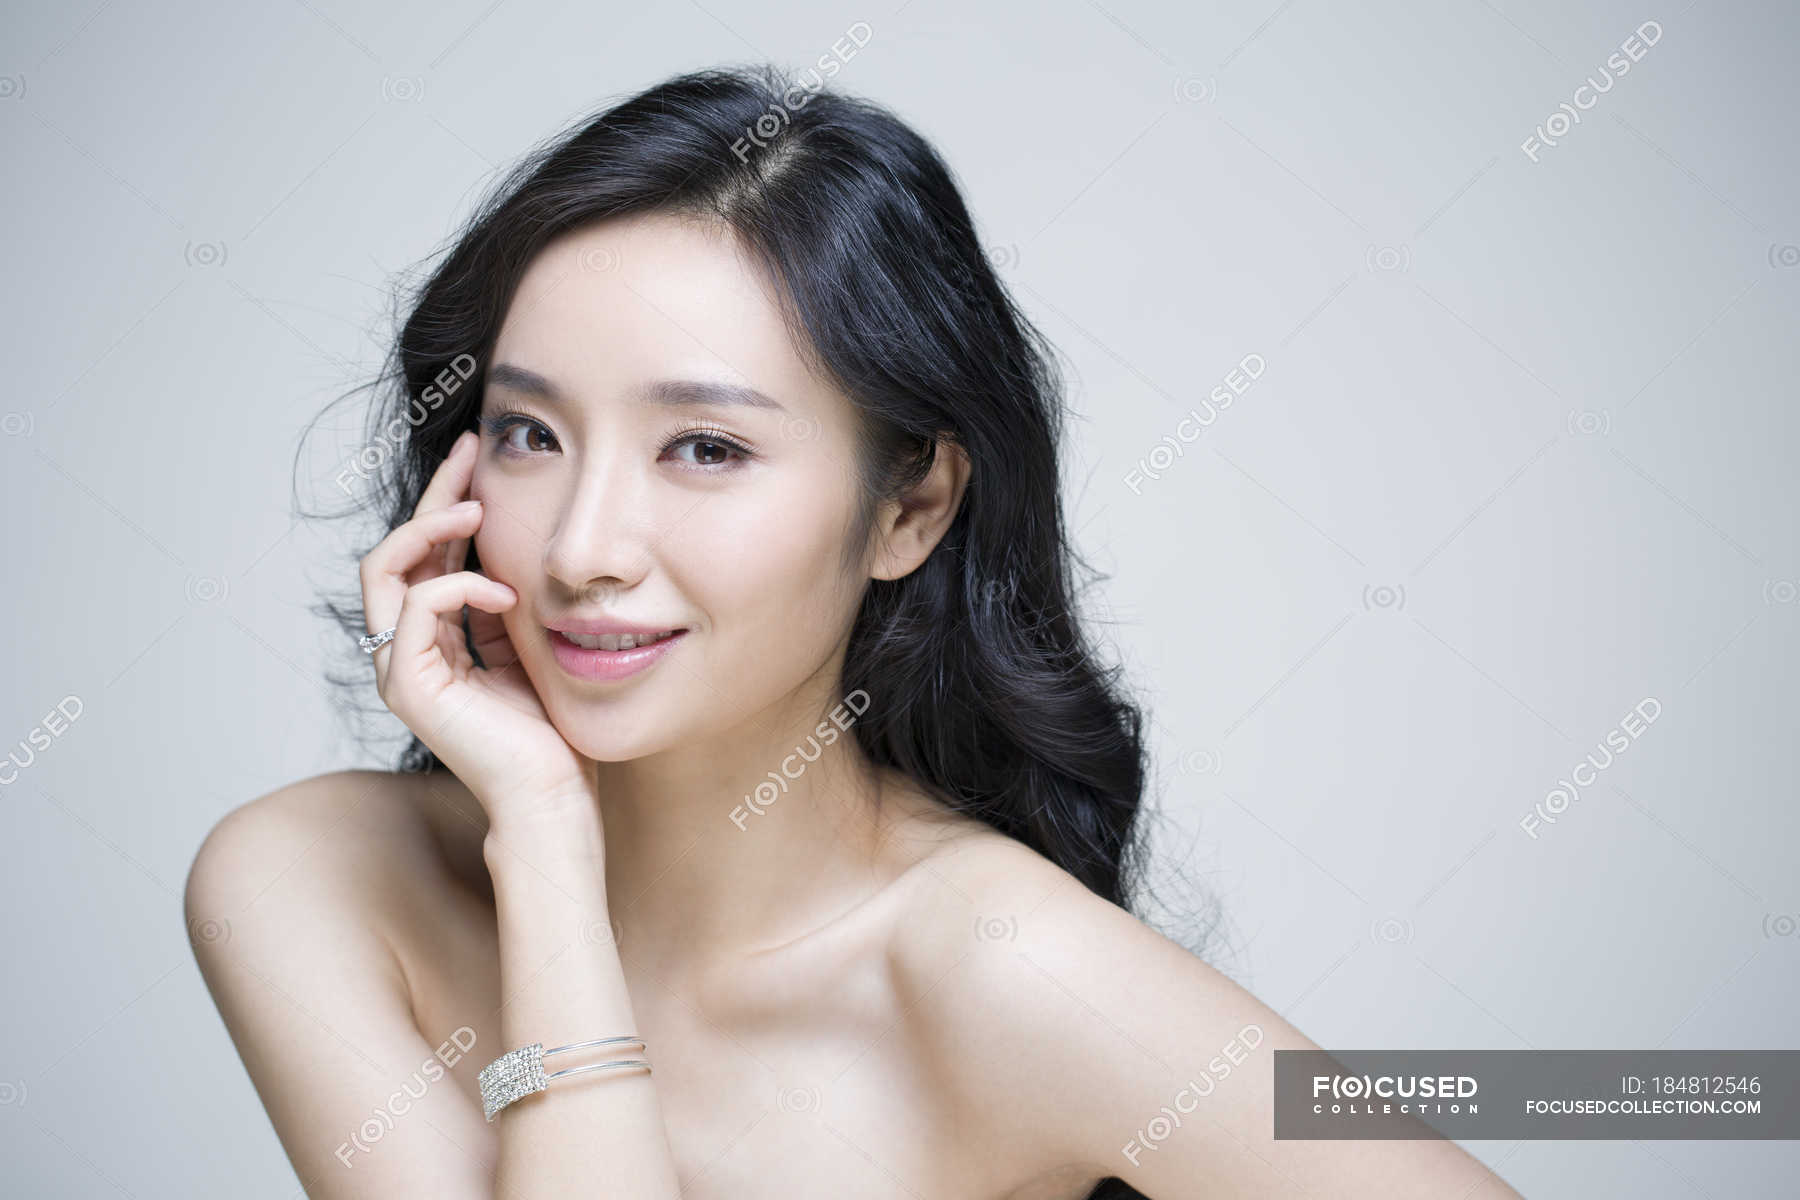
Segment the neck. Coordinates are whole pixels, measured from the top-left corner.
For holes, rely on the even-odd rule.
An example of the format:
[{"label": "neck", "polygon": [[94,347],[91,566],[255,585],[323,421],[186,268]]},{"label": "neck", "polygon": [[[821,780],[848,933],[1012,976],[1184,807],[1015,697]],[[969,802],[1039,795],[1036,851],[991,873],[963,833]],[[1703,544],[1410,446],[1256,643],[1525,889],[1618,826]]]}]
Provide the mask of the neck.
[{"label": "neck", "polygon": [[625,956],[661,975],[687,975],[711,962],[743,957],[784,944],[818,928],[873,893],[890,877],[884,854],[902,806],[856,743],[851,727],[865,700],[860,694],[848,706],[830,697],[793,705],[785,715],[764,712],[707,741],[631,760],[599,763],[598,794],[604,831],[608,901]]}]

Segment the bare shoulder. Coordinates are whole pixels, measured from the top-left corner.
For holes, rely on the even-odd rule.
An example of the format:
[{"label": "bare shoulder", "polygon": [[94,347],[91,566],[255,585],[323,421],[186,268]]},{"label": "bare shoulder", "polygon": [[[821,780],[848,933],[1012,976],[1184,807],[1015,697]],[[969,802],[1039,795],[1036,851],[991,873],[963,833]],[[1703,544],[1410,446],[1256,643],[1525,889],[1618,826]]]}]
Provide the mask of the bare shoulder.
[{"label": "bare shoulder", "polygon": [[1139,919],[1091,891],[1071,873],[1015,839],[993,831],[958,838],[922,859],[906,876],[909,917],[894,947],[902,978],[918,986],[932,986],[962,965],[993,968],[1001,964],[1035,963],[1047,970],[1080,971],[1157,951],[1199,964],[1198,960],[1145,925]]},{"label": "bare shoulder", "polygon": [[220,817],[203,841],[188,870],[184,902],[194,948],[204,971],[243,961],[246,946],[261,950],[257,939],[278,934],[289,961],[306,959],[320,932],[352,925],[377,936],[363,949],[364,986],[398,973],[394,961],[375,952],[385,941],[376,911],[382,890],[380,864],[391,873],[402,873],[421,832],[415,804],[402,777],[380,772],[351,770],[330,773],[295,782],[240,804]]},{"label": "bare shoulder", "polygon": [[[415,775],[373,770],[340,770],[300,780],[248,801],[227,812],[214,826],[195,855],[188,877],[190,896],[197,888],[213,899],[263,902],[289,892],[310,892],[308,899],[342,907],[382,904],[457,866],[456,858],[472,843],[456,833],[480,808],[453,777],[443,772]],[[472,842],[478,854],[479,830]]]},{"label": "bare shoulder", "polygon": [[960,840],[907,873],[909,914],[893,944],[894,971],[915,1035],[964,1127],[1018,1158],[1019,1177],[1087,1181],[1116,1175],[1144,1194],[1175,1199],[1208,1195],[1468,1196],[1480,1200],[1515,1194],[1453,1142],[1276,1142],[1272,1135],[1273,1052],[1316,1048],[1316,1043],[1228,976],[1027,846],[998,835]]},{"label": "bare shoulder", "polygon": [[[1099,1179],[1117,1172],[1062,1144],[1054,1116],[1071,1081],[1068,1063],[1095,1052],[1092,1020],[1080,1020],[1079,986],[1103,965],[1107,939],[1119,936],[1106,909],[1134,922],[1036,851],[994,830],[959,837],[919,861],[902,879],[902,912],[890,950],[899,1004],[947,1113],[969,1140],[984,1147],[998,1176],[1027,1182],[1011,1195],[1016,1200],[1085,1197]],[[1012,1013],[1032,1012],[1038,1020],[1020,1023]]]},{"label": "bare shoulder", "polygon": [[238,805],[221,816],[199,848],[189,873],[190,886],[197,877],[213,888],[230,884],[230,876],[272,864],[295,861],[290,853],[321,841],[341,826],[348,832],[368,831],[372,823],[391,826],[394,806],[402,802],[406,790],[399,775],[374,771],[344,770],[307,778],[284,786]]},{"label": "bare shoulder", "polygon": [[[197,964],[279,1138],[310,1196],[346,1196],[371,1186],[434,1183],[432,1191],[452,1195],[479,1195],[492,1137],[466,1090],[444,1077],[476,1070],[459,1048],[429,1044],[414,1021],[405,973],[388,935],[396,906],[431,874],[445,871],[443,855],[420,805],[419,778],[372,771],[342,771],[290,784],[231,809],[208,833],[188,871],[184,907]],[[446,1137],[466,1151],[447,1160],[440,1150]],[[378,1128],[382,1154],[370,1153],[369,1134]],[[396,1095],[407,1112],[428,1114],[402,1118],[393,1111]]]}]

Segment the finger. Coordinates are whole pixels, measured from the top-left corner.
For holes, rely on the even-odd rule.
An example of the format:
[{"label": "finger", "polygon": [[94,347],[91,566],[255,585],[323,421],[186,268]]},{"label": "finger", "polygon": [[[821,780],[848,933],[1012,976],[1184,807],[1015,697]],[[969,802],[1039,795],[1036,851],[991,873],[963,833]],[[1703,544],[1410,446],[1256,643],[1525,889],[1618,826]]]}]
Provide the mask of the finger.
[{"label": "finger", "polygon": [[518,655],[512,644],[504,622],[500,617],[476,610],[469,614],[469,639],[484,668],[490,671],[502,670],[517,661]]},{"label": "finger", "polygon": [[467,564],[468,552],[471,541],[471,537],[459,537],[447,543],[441,559],[441,573],[447,574],[462,570]]},{"label": "finger", "polygon": [[[469,489],[478,452],[470,448],[479,446],[479,437],[474,431],[464,430],[453,443],[445,460],[434,474],[415,508],[415,516],[424,511],[451,507],[465,497]],[[460,538],[446,548],[439,567],[426,575],[451,573],[462,569],[466,560],[468,538]]]},{"label": "finger", "polygon": [[395,626],[408,587],[422,581],[412,576],[431,555],[434,546],[470,534],[480,524],[482,503],[472,500],[421,514],[395,528],[363,558],[360,568],[367,632],[373,634]]},{"label": "finger", "polygon": [[505,611],[517,601],[517,594],[508,586],[475,572],[465,571],[438,577],[407,588],[395,625],[396,635],[389,644],[393,651],[385,669],[378,669],[378,688],[383,686],[396,664],[409,664],[430,653],[436,653],[441,624],[446,616],[459,614],[465,605],[489,612]]},{"label": "finger", "polygon": [[415,507],[414,517],[424,512],[448,507],[467,496],[477,456],[475,450],[480,438],[471,430],[464,430],[455,440],[442,463],[437,467]]}]

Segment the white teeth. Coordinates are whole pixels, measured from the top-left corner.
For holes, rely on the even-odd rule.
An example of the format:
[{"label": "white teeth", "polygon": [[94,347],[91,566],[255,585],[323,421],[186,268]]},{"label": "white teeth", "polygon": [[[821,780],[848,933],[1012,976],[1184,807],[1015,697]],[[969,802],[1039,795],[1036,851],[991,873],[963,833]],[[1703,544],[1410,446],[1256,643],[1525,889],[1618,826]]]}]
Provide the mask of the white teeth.
[{"label": "white teeth", "polygon": [[597,635],[566,633],[560,635],[582,648],[615,651],[629,649],[663,640],[673,635],[674,629],[651,634]]}]

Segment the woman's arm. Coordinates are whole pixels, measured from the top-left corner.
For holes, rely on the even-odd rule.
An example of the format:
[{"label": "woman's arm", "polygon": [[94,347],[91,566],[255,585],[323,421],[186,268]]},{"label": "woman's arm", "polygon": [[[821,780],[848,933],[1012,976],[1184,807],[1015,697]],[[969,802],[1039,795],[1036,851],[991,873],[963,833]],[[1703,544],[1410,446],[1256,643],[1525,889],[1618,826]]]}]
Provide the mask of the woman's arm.
[{"label": "woman's arm", "polygon": [[489,1197],[496,1139],[477,1105],[448,1075],[476,1070],[470,1059],[499,1049],[472,1042],[470,1030],[419,1031],[401,967],[372,913],[382,905],[375,891],[394,880],[393,854],[405,843],[382,828],[396,799],[391,781],[375,773],[345,771],[297,782],[227,813],[206,838],[187,874],[185,913],[198,966],[276,1133],[308,1196],[321,1200],[426,1195],[445,1200],[482,1200]]},{"label": "woman's arm", "polygon": [[[640,1036],[614,940],[605,890],[602,830],[591,797],[581,797],[564,811],[541,811],[488,831],[483,851],[494,885],[498,924],[504,1051],[538,1041],[548,1047],[620,1035]],[[496,1192],[519,1200],[592,1194],[597,1180],[605,1180],[607,1193],[644,1200],[676,1200],[681,1193],[652,1074],[639,1067],[588,1072],[551,1081],[545,1091],[525,1097],[494,1115],[500,1147]],[[654,1065],[656,1047],[648,1046],[593,1058],[645,1058]],[[546,1072],[591,1060],[583,1054],[547,1059]],[[487,804],[490,813],[520,812],[526,805]]]},{"label": "woman's arm", "polygon": [[[638,1033],[616,946],[590,931],[611,928],[605,893],[603,832],[595,788],[597,765],[574,749],[554,727],[511,642],[502,616],[520,601],[511,587],[463,567],[486,510],[470,493],[482,439],[465,429],[432,476],[411,519],[396,527],[361,561],[365,619],[370,635],[392,629],[391,639],[371,649],[378,694],[478,799],[489,816],[483,856],[494,884],[500,959],[502,1047],[482,1056],[486,1061],[535,1042],[550,1047]],[[498,1194],[523,1200],[587,1194],[602,1180],[613,1194],[656,1200],[680,1195],[652,1078],[640,1068],[570,1075],[498,1112]],[[545,1072],[585,1065],[555,1058]]]},{"label": "woman's arm", "polygon": [[[370,892],[390,877],[393,841],[382,836],[380,809],[393,800],[374,773],[338,772],[285,787],[229,813],[208,836],[189,871],[184,906],[199,967],[278,1136],[309,1197],[320,1200],[426,1195],[447,1200],[521,1200],[594,1194],[597,1179],[618,1195],[658,1200],[680,1195],[652,1075],[636,1067],[561,1078],[497,1113],[492,1123],[447,1074],[477,1070],[506,1051],[538,1040],[549,1046],[639,1032],[609,928],[598,826],[554,817],[490,830],[484,849],[494,883],[499,922],[503,1045],[474,1044],[450,1030],[421,1033],[401,966],[370,913],[381,904]],[[601,1057],[656,1058],[649,1047]],[[574,1064],[583,1055],[548,1059],[547,1071]]]}]

